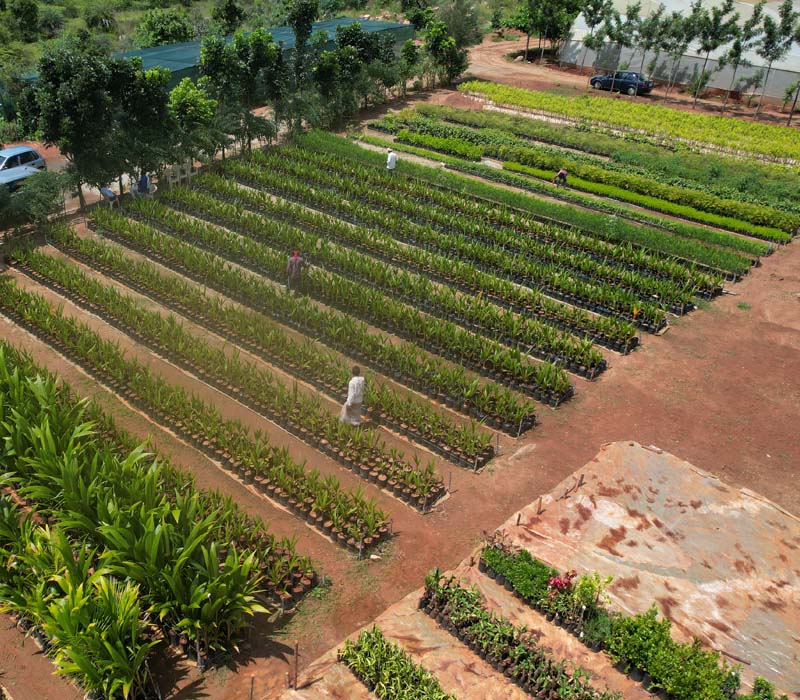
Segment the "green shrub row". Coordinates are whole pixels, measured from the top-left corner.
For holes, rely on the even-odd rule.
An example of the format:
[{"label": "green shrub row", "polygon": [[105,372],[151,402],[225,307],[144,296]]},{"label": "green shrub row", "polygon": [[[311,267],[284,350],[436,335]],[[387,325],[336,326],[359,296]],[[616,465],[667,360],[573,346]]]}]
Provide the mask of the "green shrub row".
[{"label": "green shrub row", "polygon": [[[585,341],[580,341],[535,318],[526,318],[511,314],[491,302],[491,288],[479,287],[475,296],[469,297],[449,287],[432,283],[427,274],[433,269],[445,275],[460,267],[468,267],[472,271],[471,280],[491,277],[455,260],[433,255],[417,248],[400,244],[390,236],[354,224],[350,225],[302,206],[275,199],[266,193],[238,186],[234,181],[212,176],[203,176],[195,185],[223,200],[264,215],[301,226],[304,230],[323,235],[324,243],[307,234],[297,236],[297,245],[302,245],[304,250],[314,250],[315,264],[330,262],[336,270],[345,269],[340,260],[348,263],[346,272],[368,280],[435,315],[443,317],[514,347],[518,347],[541,359],[584,365],[591,374],[602,369],[605,364],[602,354]],[[391,265],[381,268],[378,275],[372,264],[364,273],[357,257],[335,253],[328,256],[330,239],[361,251],[365,247],[371,255],[390,260]],[[322,192],[309,198],[309,204],[320,199]],[[412,263],[417,270],[409,271],[403,262]],[[254,168],[250,177],[256,177],[261,172]],[[319,191],[309,188],[309,194]]]},{"label": "green shrub row", "polygon": [[[667,618],[659,619],[655,604],[645,613],[628,616],[607,610],[606,588],[612,577],[603,578],[596,572],[579,576],[573,571],[562,574],[533,557],[525,550],[514,550],[500,537],[492,538],[481,553],[480,566],[495,579],[510,586],[525,601],[570,629],[588,646],[604,647],[612,661],[621,665],[626,672],[636,670],[649,674],[651,688],[665,690],[671,700],[745,700],[737,693],[739,686],[739,670],[730,668],[718,652],[705,650],[697,638],[690,643],[676,643],[671,636],[671,621]],[[759,687],[766,688],[775,695],[772,685],[760,678]]]},{"label": "green shrub row", "polygon": [[339,661],[343,663],[381,700],[456,700],[455,696],[445,694],[435,677],[421,666],[414,663],[407,653],[398,645],[388,641],[376,625],[370,630],[365,630],[354,640],[347,640],[337,656]]},{"label": "green shrub row", "polygon": [[[549,184],[487,166],[437,154],[427,150],[397,143],[397,149],[440,162],[453,171],[461,172],[551,198],[559,199],[578,206],[568,206],[547,201],[489,183],[445,172],[440,168],[408,162],[402,164],[403,171],[431,184],[498,202],[533,215],[547,217],[568,226],[576,226],[586,234],[602,240],[630,243],[652,252],[676,257],[686,262],[737,275],[745,275],[752,265],[752,256],[768,255],[770,250],[769,244],[733,234],[663,219],[604,200],[591,197],[572,190],[552,188]],[[345,156],[356,162],[379,166],[383,159],[377,154],[352,144]],[[386,140],[364,135],[360,140],[377,145],[386,145]],[[641,222],[643,226],[631,222]]]},{"label": "green shrub row", "polygon": [[[585,180],[570,175],[569,186],[595,194],[631,203],[638,206],[725,229],[742,233],[764,240],[780,243],[788,243],[793,238],[790,234],[776,228],[751,224],[742,220],[696,209],[692,207],[650,196],[629,191],[615,186]],[[542,179],[551,180],[551,172],[513,162],[503,162],[504,168],[513,172],[527,174]]]},{"label": "green shrub row", "polygon": [[[625,249],[615,249],[607,258],[593,250],[589,255],[577,244],[571,246],[571,231],[555,231],[545,226],[539,228],[536,235],[525,236],[515,231],[479,222],[475,216],[453,216],[441,208],[421,202],[422,194],[415,198],[384,189],[369,198],[372,206],[380,205],[383,210],[404,209],[420,232],[411,243],[433,246],[435,250],[472,262],[489,273],[559,297],[567,293],[582,299],[581,306],[606,305],[608,313],[629,320],[638,318],[634,308],[639,309],[640,321],[664,316],[663,311],[690,307],[695,293],[714,294],[720,283],[701,275],[694,276],[682,266],[673,263],[677,275],[689,272],[688,278],[677,282],[628,269],[612,258],[625,257]],[[268,187],[270,191],[284,194],[289,187],[286,172],[267,172],[267,168],[261,167],[257,175],[245,174],[242,181]],[[242,173],[240,166],[227,165],[230,172]],[[429,217],[437,225],[425,226],[423,216]],[[365,193],[374,188],[365,183],[360,189]],[[652,261],[642,255],[645,268]],[[354,184],[350,183],[347,189],[352,195]],[[525,229],[524,224],[518,220],[521,230]],[[303,187],[295,182],[291,187]],[[597,245],[608,245],[592,240]]]},{"label": "green shrub row", "polygon": [[[574,393],[567,374],[552,363],[533,364],[517,349],[508,348],[493,340],[459,327],[455,323],[424,314],[378,289],[315,266],[307,269],[303,278],[304,293],[324,303],[364,319],[376,326],[430,348],[476,371],[489,374],[523,392],[555,405],[569,398]],[[286,279],[286,251],[298,244],[298,232],[200,192],[174,187],[161,199],[191,211],[192,216],[168,210],[157,202],[140,200],[136,204],[136,211],[147,214],[148,220],[178,238],[202,247],[281,283]],[[382,266],[370,257],[368,264],[375,268]],[[223,224],[207,224],[209,218]]]},{"label": "green shrub row", "polygon": [[535,404],[522,398],[518,393],[492,382],[483,383],[466,373],[463,367],[446,363],[422,351],[414,344],[397,341],[383,334],[372,332],[365,324],[342,312],[317,306],[307,298],[287,295],[270,283],[246,272],[213,254],[158,231],[150,226],[127,219],[117,213],[102,209],[93,213],[104,234],[125,245],[154,258],[196,281],[213,288],[252,309],[257,309],[370,366],[376,367],[392,377],[433,398],[446,397],[447,403],[516,436],[520,425],[526,430],[535,423]]},{"label": "green shrub row", "polygon": [[310,500],[320,517],[329,519],[343,535],[357,541],[369,537],[371,541],[387,536],[388,517],[373,500],[368,500],[360,490],[346,491],[335,476],[323,478],[319,472],[293,460],[286,449],[272,445],[262,432],[252,432],[239,421],[224,419],[215,406],[164,380],[134,359],[127,359],[117,345],[101,338],[87,326],[64,314],[62,309],[54,309],[43,297],[22,290],[7,277],[0,277],[0,304],[7,315],[34,330],[92,372],[113,384],[157,419],[203,446],[229,463],[235,462],[252,478],[254,473],[294,501],[293,507]]},{"label": "green shrub row", "polygon": [[[296,340],[281,326],[266,316],[208,293],[199,286],[175,275],[162,273],[153,263],[146,260],[133,260],[118,246],[90,238],[79,237],[70,229],[51,231],[49,240],[78,260],[153,297],[225,337],[245,346],[297,377],[309,381],[336,400],[341,400],[349,379],[352,362],[331,352],[323,351],[319,344],[308,338]],[[448,446],[444,453],[451,460],[462,454],[473,463],[490,445],[492,434],[473,421],[465,422],[444,415],[427,401],[396,390],[371,373],[366,372],[365,409],[373,420],[393,423],[396,430],[406,424],[412,437],[421,436],[441,447]]]},{"label": "green shrub row", "polygon": [[800,225],[800,217],[760,205],[723,199],[711,194],[664,184],[627,172],[620,172],[588,162],[587,159],[565,151],[520,145],[517,139],[505,133],[489,129],[475,130],[425,118],[412,118],[397,133],[398,141],[461,157],[464,144],[469,144],[480,151],[479,156],[466,159],[479,160],[482,154],[509,162],[508,165],[531,167],[547,180],[560,168],[568,168],[570,175],[570,186],[590,192],[637,204],[651,209],[745,233],[769,240],[788,240],[783,234],[794,234]]},{"label": "green shrub row", "polygon": [[790,169],[777,165],[766,165],[753,161],[744,168],[740,159],[707,153],[695,153],[681,147],[676,150],[638,142],[611,134],[587,124],[565,126],[523,116],[488,110],[460,109],[448,106],[421,103],[415,106],[416,113],[458,124],[479,128],[500,129],[526,139],[554,145],[608,158],[607,167],[626,168],[664,183],[713,193],[724,198],[769,206],[800,215],[800,185]]},{"label": "green shrub row", "polygon": [[[633,246],[614,244],[568,227],[555,220],[531,216],[526,212],[480,198],[469,197],[404,176],[392,176],[358,167],[353,164],[302,149],[287,149],[257,156],[253,161],[269,166],[269,173],[259,175],[263,179],[270,176],[274,187],[276,178],[291,176],[294,189],[309,181],[317,186],[318,199],[324,201],[331,196],[342,195],[349,203],[358,199],[380,210],[384,217],[397,210],[405,211],[417,226],[418,236],[426,240],[433,228],[439,237],[464,237],[463,243],[486,245],[514,256],[521,254],[533,260],[552,262],[579,275],[588,271],[592,278],[604,277],[613,284],[631,271],[639,276],[634,286],[648,298],[668,299],[672,295],[664,289],[649,289],[656,281],[673,283],[682,289],[693,289],[703,293],[713,293],[722,281],[681,261],[668,259]],[[598,262],[605,274],[599,275]]]},{"label": "green shrub row", "polygon": [[[603,184],[615,187],[620,191],[619,199],[627,191],[670,203],[683,204],[694,209],[755,225],[795,233],[800,225],[800,217],[768,206],[732,199],[723,199],[696,186],[687,188],[659,182],[651,177],[635,173],[630,166],[621,166],[561,149],[526,143],[508,133],[494,129],[474,129],[412,114],[403,123],[403,132],[443,139],[441,147],[437,149],[445,152],[449,144],[462,142],[471,144],[481,149],[481,154],[555,172],[563,167],[587,184]],[[453,150],[452,155],[460,155]],[[412,142],[403,138],[398,140]]]},{"label": "green shrub row", "polygon": [[667,140],[714,145],[730,153],[763,155],[775,159],[800,159],[800,144],[793,129],[721,116],[714,116],[683,111],[644,102],[620,101],[587,95],[571,97],[480,81],[469,81],[459,84],[459,91],[480,96],[499,104],[556,114],[591,123],[614,125],[624,129],[637,130]]},{"label": "green shrub row", "polygon": [[570,671],[563,660],[556,660],[552,652],[539,643],[534,634],[487,609],[478,590],[460,585],[453,577],[443,578],[437,568],[427,575],[419,607],[493,666],[533,697],[554,700],[621,700],[621,694],[599,689],[592,684],[590,675],[580,666],[573,666]]},{"label": "green shrub row", "polygon": [[[444,494],[441,478],[437,476],[432,461],[423,467],[415,454],[416,466],[400,451],[392,448],[391,453],[374,428],[355,427],[340,422],[337,414],[327,409],[316,395],[308,395],[298,392],[296,386],[287,386],[269,370],[246,360],[238,354],[229,355],[222,349],[208,343],[203,336],[190,333],[175,316],[148,309],[134,298],[118,291],[117,287],[88,276],[72,263],[31,249],[21,258],[27,268],[64,293],[80,300],[97,313],[109,319],[138,340],[161,352],[168,353],[177,362],[233,396],[314,446],[323,438],[350,458],[349,466],[369,463],[389,478],[416,489],[433,503],[437,497]],[[270,406],[268,412],[259,406]]]},{"label": "green shrub row", "polygon": [[401,142],[424,147],[433,150],[452,154],[469,160],[480,161],[483,150],[480,146],[471,145],[456,138],[444,138],[423,134],[415,133],[404,129],[397,132],[397,139]]}]

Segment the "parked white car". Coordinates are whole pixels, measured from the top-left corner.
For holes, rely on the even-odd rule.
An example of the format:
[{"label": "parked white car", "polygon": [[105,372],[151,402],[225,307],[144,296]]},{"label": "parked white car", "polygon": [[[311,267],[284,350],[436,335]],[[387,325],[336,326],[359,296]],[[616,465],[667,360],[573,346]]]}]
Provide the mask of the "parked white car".
[{"label": "parked white car", "polygon": [[0,150],[0,184],[6,185],[12,191],[17,188],[22,180],[41,171],[47,171],[46,161],[36,150],[28,146],[16,146]]},{"label": "parked white car", "polygon": [[9,191],[13,192],[18,189],[20,185],[25,179],[43,171],[27,166],[21,166],[7,171],[0,169],[0,186],[6,186]]}]

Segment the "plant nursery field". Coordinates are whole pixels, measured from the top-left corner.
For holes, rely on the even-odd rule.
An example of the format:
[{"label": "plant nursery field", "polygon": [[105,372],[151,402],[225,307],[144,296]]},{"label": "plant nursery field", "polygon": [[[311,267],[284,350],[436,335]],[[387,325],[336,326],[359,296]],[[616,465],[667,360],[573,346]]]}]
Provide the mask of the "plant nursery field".
[{"label": "plant nursery field", "polygon": [[[250,697],[275,697],[283,690],[295,640],[301,644],[301,667],[415,588],[433,566],[455,567],[482,533],[549,490],[611,438],[657,443],[707,467],[730,465],[732,479],[797,509],[797,498],[782,489],[800,455],[784,438],[797,416],[799,261],[792,240],[800,223],[796,178],[778,177],[784,166],[750,157],[746,181],[728,155],[697,153],[621,137],[612,130],[583,130],[497,111],[422,105],[375,121],[360,142],[320,132],[208,167],[187,186],[175,186],[50,230],[41,245],[14,250],[0,279],[0,373],[2,600],[15,626],[0,641],[32,635],[66,680],[40,676],[9,689],[17,700],[93,691],[97,697]],[[520,679],[501,668],[481,672],[488,696],[570,698],[648,697],[611,663],[591,665],[592,678],[563,663],[579,646],[543,649],[511,622],[491,616],[477,595],[432,578],[430,618],[447,614],[447,597],[459,598],[488,634],[518,642]],[[402,697],[446,698],[450,691],[377,629],[346,645],[341,659],[366,683],[377,684],[360,661],[376,653],[414,686]],[[365,424],[355,428],[338,420],[353,364],[366,376]],[[287,257],[296,248],[307,260],[299,295],[285,290]],[[670,653],[685,655],[716,679],[716,655],[676,643]],[[396,137],[401,165],[391,174],[374,148]],[[25,668],[24,648],[0,656],[2,667]],[[551,171],[568,163],[570,188],[555,190]],[[348,673],[352,698],[369,695]],[[760,464],[767,446],[775,454],[770,472]]]}]

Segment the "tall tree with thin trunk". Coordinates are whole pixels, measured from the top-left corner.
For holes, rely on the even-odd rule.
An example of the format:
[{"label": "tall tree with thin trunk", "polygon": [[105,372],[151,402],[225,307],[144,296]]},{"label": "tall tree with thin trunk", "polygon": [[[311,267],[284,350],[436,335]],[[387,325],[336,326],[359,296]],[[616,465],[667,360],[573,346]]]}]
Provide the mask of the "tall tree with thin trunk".
[{"label": "tall tree with thin trunk", "polygon": [[584,66],[587,53],[590,48],[594,49],[596,45],[595,40],[595,29],[603,24],[610,15],[613,8],[613,4],[612,0],[586,0],[581,11],[585,22],[590,31],[583,39],[585,48],[581,62],[580,72],[583,73]]},{"label": "tall tree with thin trunk", "polygon": [[795,26],[798,14],[793,8],[793,0],[784,0],[779,9],[779,18],[777,22],[769,15],[765,16],[763,22],[763,34],[756,48],[757,54],[767,62],[767,71],[755,115],[759,114],[762,107],[767,84],[773,63],[785,57],[794,41]]},{"label": "tall tree with thin trunk", "polygon": [[[800,82],[798,82],[797,88],[795,92],[793,102],[787,120],[787,126],[791,126],[792,117],[794,113],[800,94]],[[800,22],[797,23],[793,37],[793,42],[800,45]]]},{"label": "tall tree with thin trunk", "polygon": [[295,86],[298,90],[306,83],[309,72],[306,62],[306,47],[312,32],[312,26],[319,14],[319,5],[318,0],[287,0],[286,6],[287,10],[287,23],[292,29],[295,36],[294,63]]},{"label": "tall tree with thin trunk", "polygon": [[625,37],[621,43],[625,48],[632,48],[633,52],[628,62],[629,68],[632,63],[639,45],[642,20],[641,11],[642,3],[639,0],[627,6],[625,12],[625,18],[619,30]]},{"label": "tall tree with thin trunk", "polygon": [[661,2],[653,13],[641,20],[639,27],[637,48],[641,49],[642,55],[640,66],[640,73],[643,71],[647,53],[657,47],[661,41],[665,25],[665,20],[664,16],[666,11],[665,5]]},{"label": "tall tree with thin trunk", "polygon": [[697,15],[697,27],[700,51],[705,53],[704,63],[696,84],[693,106],[697,103],[700,91],[708,80],[706,70],[711,52],[718,49],[735,38],[739,13],[734,11],[736,0],[725,0],[720,6],[715,7],[709,12],[704,9]]},{"label": "tall tree with thin trunk", "polygon": [[[536,23],[540,38],[544,38],[550,44],[551,48],[555,46],[560,47],[570,34],[572,26],[580,11],[581,5],[580,0],[529,0],[529,5],[533,4],[535,11]],[[541,43],[541,52],[540,59],[543,62],[545,46]]]},{"label": "tall tree with thin trunk", "polygon": [[116,79],[119,60],[110,58],[94,46],[81,42],[77,37],[67,37],[46,50],[38,63],[38,80],[29,88],[31,95],[21,103],[31,113],[22,115],[24,122],[34,127],[47,145],[57,145],[70,164],[69,170],[74,176],[82,210],[85,206],[82,184],[101,187],[113,181],[124,168],[119,151],[116,146],[116,133],[118,129],[116,106],[124,85]]},{"label": "tall tree with thin trunk", "polygon": [[753,49],[761,33],[761,28],[766,0],[760,0],[753,8],[753,12],[750,18],[741,25],[737,25],[737,31],[732,43],[725,54],[720,58],[720,67],[727,65],[731,66],[733,70],[731,81],[726,93],[722,108],[723,114],[726,109],[730,94],[734,89],[738,68],[752,65],[744,56]]},{"label": "tall tree with thin trunk", "polygon": [[668,26],[664,38],[664,45],[672,61],[667,88],[665,92],[664,99],[668,96],[677,78],[681,60],[689,45],[696,36],[696,20],[697,14],[702,8],[702,0],[696,0],[692,5],[692,12],[688,15],[675,11],[671,13]]},{"label": "tall tree with thin trunk", "polygon": [[535,0],[529,0],[518,8],[516,13],[511,16],[508,23],[509,27],[518,31],[523,31],[526,35],[526,44],[524,54],[524,61],[528,61],[530,39],[533,32],[538,30],[538,13],[535,6]]},{"label": "tall tree with thin trunk", "polygon": [[[639,14],[641,7],[641,3],[637,2],[626,7],[626,13],[624,21],[618,11],[613,11],[608,19],[603,26],[603,31],[609,38],[612,43],[620,48],[632,48],[635,36],[638,36],[638,25],[640,18]],[[616,71],[620,62],[617,60],[612,77],[611,91],[613,92],[616,78]]]}]

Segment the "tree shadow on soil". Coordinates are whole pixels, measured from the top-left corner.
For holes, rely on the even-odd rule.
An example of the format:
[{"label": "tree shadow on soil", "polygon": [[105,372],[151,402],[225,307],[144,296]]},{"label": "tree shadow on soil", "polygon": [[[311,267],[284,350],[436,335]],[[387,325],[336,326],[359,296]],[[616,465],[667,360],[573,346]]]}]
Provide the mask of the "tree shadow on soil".
[{"label": "tree shadow on soil", "polygon": [[[293,655],[293,647],[274,639],[273,635],[293,618],[295,610],[287,612],[272,622],[264,615],[257,616],[251,633],[247,639],[240,643],[240,652],[217,660],[209,669],[207,674],[221,671],[235,673],[253,664],[257,659],[276,658],[288,664]],[[156,655],[153,660],[152,671],[162,696],[171,700],[193,700],[209,697],[210,693],[206,691],[207,677],[197,669],[195,661],[187,657],[170,647],[164,647],[161,655]]]},{"label": "tree shadow on soil", "polygon": [[354,117],[345,123],[345,129],[358,127],[365,122],[381,117],[390,110],[399,110],[412,106],[417,102],[426,100],[435,92],[448,89],[447,87],[441,89],[431,90],[409,91],[405,96],[399,97],[395,97],[384,103],[370,106],[368,109],[362,110]]}]

